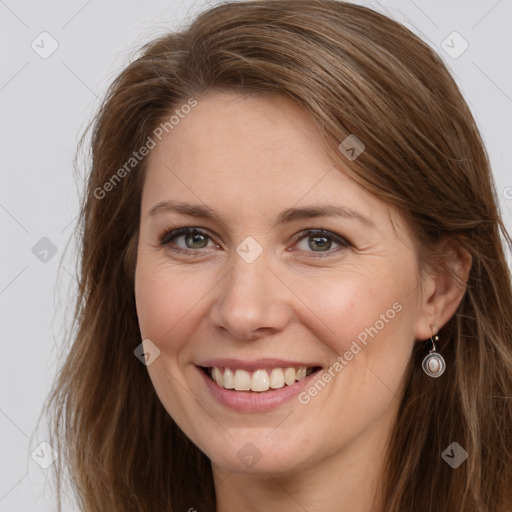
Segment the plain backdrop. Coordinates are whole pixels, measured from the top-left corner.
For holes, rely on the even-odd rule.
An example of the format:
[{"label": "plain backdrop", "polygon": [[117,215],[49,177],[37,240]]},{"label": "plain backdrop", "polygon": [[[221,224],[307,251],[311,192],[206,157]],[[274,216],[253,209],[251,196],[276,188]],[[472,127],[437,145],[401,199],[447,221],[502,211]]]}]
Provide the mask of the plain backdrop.
[{"label": "plain backdrop", "polygon": [[[88,0],[49,1],[0,0],[0,103],[1,143],[0,232],[2,243],[0,279],[1,337],[0,372],[0,512],[44,512],[56,509],[49,478],[52,450],[45,443],[45,428],[37,422],[59,362],[58,357],[73,301],[77,255],[71,239],[78,209],[78,198],[87,169],[85,156],[79,160],[81,177],[76,182],[72,167],[78,139],[96,111],[108,85],[144,42],[190,21],[196,13],[217,2],[184,0],[110,1]],[[510,229],[512,225],[511,129],[512,125],[512,6],[509,0],[385,0],[361,2],[400,21],[429,43],[442,56],[462,90],[482,132],[490,158],[506,223]]]}]

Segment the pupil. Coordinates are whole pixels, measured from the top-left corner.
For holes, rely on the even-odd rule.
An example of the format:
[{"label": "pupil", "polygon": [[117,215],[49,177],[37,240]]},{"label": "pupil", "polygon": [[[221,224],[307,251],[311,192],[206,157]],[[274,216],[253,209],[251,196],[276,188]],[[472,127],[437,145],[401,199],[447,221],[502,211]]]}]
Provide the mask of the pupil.
[{"label": "pupil", "polygon": [[[189,244],[188,242],[192,240],[192,244],[195,246],[191,248],[205,247],[204,243],[206,239],[203,234],[189,234],[186,239],[187,243],[187,247]],[[195,245],[198,241],[201,244],[202,241],[204,245],[199,245],[200,246]]]},{"label": "pupil", "polygon": [[318,248],[322,249],[322,248],[326,249],[325,248],[329,249],[330,247],[330,241],[328,238],[324,237],[313,237],[312,239],[314,244],[316,244],[316,247],[314,246],[310,243],[310,248],[316,251]]}]

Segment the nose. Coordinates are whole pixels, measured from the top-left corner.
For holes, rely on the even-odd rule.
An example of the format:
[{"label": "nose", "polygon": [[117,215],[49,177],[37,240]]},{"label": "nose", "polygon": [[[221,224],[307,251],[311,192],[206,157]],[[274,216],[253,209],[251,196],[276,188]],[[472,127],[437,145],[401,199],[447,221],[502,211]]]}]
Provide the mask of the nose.
[{"label": "nose", "polygon": [[269,266],[264,254],[251,263],[247,263],[244,259],[235,254],[233,266],[215,288],[217,292],[216,298],[211,308],[210,319],[214,326],[236,339],[252,340],[278,333],[284,329],[291,319],[291,308],[289,302],[289,292]]}]

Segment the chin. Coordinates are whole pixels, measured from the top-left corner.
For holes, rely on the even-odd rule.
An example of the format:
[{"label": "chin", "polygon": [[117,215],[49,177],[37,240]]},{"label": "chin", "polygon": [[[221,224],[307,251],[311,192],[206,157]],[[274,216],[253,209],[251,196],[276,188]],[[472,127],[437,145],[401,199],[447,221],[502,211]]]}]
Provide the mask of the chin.
[{"label": "chin", "polygon": [[263,434],[259,430],[251,434],[240,436],[234,435],[228,441],[224,439],[212,447],[211,441],[204,451],[214,465],[224,470],[236,473],[256,475],[260,474],[268,477],[269,472],[272,476],[284,476],[293,474],[305,469],[310,466],[312,457],[304,452],[304,443],[286,443],[286,436],[278,436],[270,441],[268,437],[268,428]]}]

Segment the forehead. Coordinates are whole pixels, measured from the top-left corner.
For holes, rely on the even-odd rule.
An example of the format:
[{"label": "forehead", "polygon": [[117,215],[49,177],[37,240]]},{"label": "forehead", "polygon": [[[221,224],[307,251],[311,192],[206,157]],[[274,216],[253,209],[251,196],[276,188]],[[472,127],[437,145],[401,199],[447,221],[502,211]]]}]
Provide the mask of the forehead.
[{"label": "forehead", "polygon": [[355,208],[367,217],[375,213],[376,208],[385,209],[383,204],[347,177],[341,169],[334,167],[327,153],[327,146],[319,129],[308,114],[291,100],[283,97],[251,97],[219,92],[210,92],[198,98],[198,104],[163,136],[149,155],[142,207],[148,209],[157,202],[177,199],[203,203],[216,210],[234,209],[238,215],[257,215],[281,210],[297,204],[302,206],[327,202]]},{"label": "forehead", "polygon": [[219,172],[223,170],[236,170],[236,174],[245,178],[256,178],[254,171],[262,172],[286,168],[290,165],[296,166],[299,161],[317,166],[329,164],[320,132],[306,112],[285,97],[251,97],[219,92],[210,92],[198,98],[198,105],[186,115],[164,135],[162,140],[150,154],[150,163],[162,158],[167,161],[170,154],[176,165],[185,166],[191,171],[207,168],[213,172]]}]

